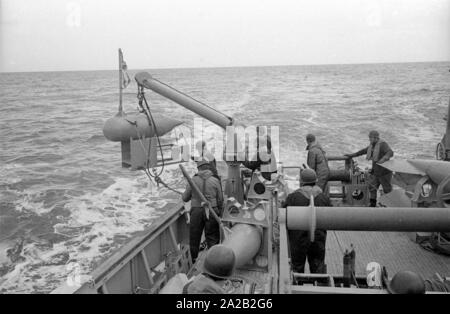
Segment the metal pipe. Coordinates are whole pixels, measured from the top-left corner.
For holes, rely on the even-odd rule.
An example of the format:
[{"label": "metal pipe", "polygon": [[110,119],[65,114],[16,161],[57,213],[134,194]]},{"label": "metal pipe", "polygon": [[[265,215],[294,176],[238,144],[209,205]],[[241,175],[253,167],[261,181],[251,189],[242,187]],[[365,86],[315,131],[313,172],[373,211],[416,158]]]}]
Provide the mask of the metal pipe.
[{"label": "metal pipe", "polygon": [[155,79],[147,72],[140,72],[135,75],[135,79],[139,85],[141,85],[175,102],[189,110],[214,123],[225,129],[228,126],[233,125],[233,119],[230,117],[196,100]]},{"label": "metal pipe", "polygon": [[279,208],[279,219],[285,219],[288,230],[311,230],[313,225],[311,222],[311,217],[316,216],[316,224],[315,228],[319,229],[328,230],[369,231],[397,231],[450,232],[450,209],[446,208],[383,208],[361,207],[288,207],[287,209]]},{"label": "metal pipe", "polygon": [[445,147],[447,150],[450,146],[450,99],[449,97],[448,111],[447,118],[446,133],[444,137],[445,141]]}]

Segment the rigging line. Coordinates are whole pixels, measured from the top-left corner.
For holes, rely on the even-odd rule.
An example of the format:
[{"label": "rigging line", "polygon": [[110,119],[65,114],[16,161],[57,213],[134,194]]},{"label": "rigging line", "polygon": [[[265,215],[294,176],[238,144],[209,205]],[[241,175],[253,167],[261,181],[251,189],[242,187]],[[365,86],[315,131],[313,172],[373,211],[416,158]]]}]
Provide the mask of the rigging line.
[{"label": "rigging line", "polygon": [[[135,125],[138,136],[139,142],[145,154],[148,155],[148,152],[145,146],[142,141],[142,138],[139,132],[137,125],[137,123],[133,124]],[[148,160],[147,158],[145,167],[142,169],[146,175],[148,177],[150,181],[152,181],[152,177],[149,171],[148,170]]]},{"label": "rigging line", "polygon": [[[165,163],[164,158],[162,147],[160,140],[160,138],[157,131],[156,124],[145,96],[143,89],[141,86],[140,95],[137,96],[144,101],[147,110],[144,109],[146,108],[143,108],[147,118],[150,127],[152,127],[155,133],[160,151],[162,164],[160,172],[157,174],[151,175],[155,177],[160,176],[163,172],[165,167]],[[143,107],[141,103],[140,101],[140,105]],[[151,140],[149,144],[150,146],[151,144]]]},{"label": "rigging line", "polygon": [[[138,86],[138,93],[137,97],[139,101],[138,103],[139,107],[143,110],[139,110],[140,112],[145,114],[146,116],[149,127],[156,133],[157,136],[157,131],[155,126],[152,127],[152,123],[148,113],[142,104],[142,102],[145,98],[144,90],[142,86]],[[146,169],[147,167],[148,169],[148,160],[150,159],[151,143],[151,139],[149,142],[149,147],[147,153]],[[150,110],[147,104],[148,111],[149,110],[150,112]]]},{"label": "rigging line", "polygon": [[158,177],[155,178],[155,181],[158,183],[162,184],[163,186],[169,190],[181,195],[183,194],[183,193],[179,191],[174,188],[172,188],[166,183],[161,179],[162,178],[158,176]]},{"label": "rigging line", "polygon": [[[160,177],[164,171],[165,165],[164,157],[161,143],[160,138],[156,126],[156,124],[147,101],[145,96],[143,87],[138,85],[138,93],[139,105],[142,110],[142,112],[146,115],[148,123],[155,133],[160,151],[161,159],[162,163],[161,170],[158,174],[154,168],[153,170],[154,174],[152,175],[148,169],[148,165],[150,157],[151,143],[151,139],[149,142],[149,147],[150,148],[146,149],[143,143],[137,126],[137,122],[131,123],[133,122],[126,120],[131,124],[135,125],[140,143],[143,150],[147,155],[146,165],[143,170],[151,182],[154,177],[156,184],[161,184],[169,190],[181,195],[184,194],[183,193],[171,187],[166,183]],[[146,109],[142,104],[142,101],[144,101]]]},{"label": "rigging line", "polygon": [[142,89],[139,93],[138,98],[143,100],[145,103],[147,111],[143,107],[140,102],[140,105],[146,115],[150,127],[154,126],[153,129],[157,138],[161,156],[162,160],[162,164],[161,171],[157,174],[155,172],[153,176],[148,169],[148,165],[150,152],[151,148],[151,139],[149,142],[149,146],[148,151],[145,147],[143,143],[137,127],[136,121],[134,124],[136,128],[138,135],[139,141],[144,152],[147,154],[146,167],[143,169],[145,173],[150,180],[154,177],[156,184],[161,184],[169,190],[181,195],[181,192],[171,187],[163,181],[160,177],[164,170],[165,165],[163,153],[159,135],[158,135],[155,122],[148,104]]},{"label": "rigging line", "polygon": [[[142,138],[139,132],[138,125],[137,127],[137,122],[135,122],[131,124],[133,124],[135,126],[139,141],[140,144],[144,152],[147,156],[146,164],[144,168],[145,171],[148,167],[149,152],[145,147],[144,143],[142,142]],[[131,123],[130,121],[127,120],[127,121]],[[150,147],[149,148],[150,150]]]},{"label": "rigging line", "polygon": [[332,233],[333,233],[335,237],[339,248],[342,254],[344,254],[344,251],[342,246],[336,233],[337,232],[333,230]]}]

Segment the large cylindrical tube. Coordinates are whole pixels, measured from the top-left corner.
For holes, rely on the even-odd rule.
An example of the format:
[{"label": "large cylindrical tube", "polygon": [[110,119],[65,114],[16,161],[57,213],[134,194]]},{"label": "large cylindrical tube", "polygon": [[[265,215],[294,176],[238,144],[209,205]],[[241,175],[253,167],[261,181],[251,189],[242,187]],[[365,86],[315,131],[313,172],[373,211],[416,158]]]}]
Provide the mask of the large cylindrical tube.
[{"label": "large cylindrical tube", "polygon": [[240,223],[233,226],[231,235],[223,242],[223,245],[228,247],[232,249],[235,255],[236,260],[235,267],[238,268],[244,265],[248,262],[255,257],[259,250],[262,242],[261,230],[256,226]]},{"label": "large cylindrical tube", "polygon": [[343,170],[334,170],[330,169],[330,173],[328,181],[338,181],[349,182],[351,178],[350,177],[350,172],[347,170],[341,169]]},{"label": "large cylindrical tube", "polygon": [[[310,230],[312,225],[311,221],[312,217],[316,217],[315,224],[317,229],[334,230],[363,231],[417,231],[446,232],[450,231],[450,209],[446,208],[383,208],[361,207],[314,207],[289,207],[285,210],[280,208],[280,217],[284,217],[288,230]],[[313,210],[315,210],[315,215],[313,215]]]},{"label": "large cylindrical tube", "polygon": [[233,123],[233,119],[214,109],[192,98],[155,79],[147,72],[140,72],[135,75],[135,78],[138,83],[143,86],[177,103],[191,111],[216,124],[225,129],[225,128]]}]

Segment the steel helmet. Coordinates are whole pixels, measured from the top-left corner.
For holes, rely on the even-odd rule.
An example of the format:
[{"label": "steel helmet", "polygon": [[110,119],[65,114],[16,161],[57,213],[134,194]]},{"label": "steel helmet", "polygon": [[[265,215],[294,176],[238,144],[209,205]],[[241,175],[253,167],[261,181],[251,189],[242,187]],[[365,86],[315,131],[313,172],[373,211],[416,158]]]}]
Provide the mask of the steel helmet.
[{"label": "steel helmet", "polygon": [[417,274],[411,271],[400,271],[394,275],[392,279],[387,286],[388,292],[392,294],[425,294],[425,284],[423,279]]},{"label": "steel helmet", "polygon": [[207,251],[203,266],[203,272],[208,274],[214,277],[221,278],[227,278],[232,275],[235,265],[235,255],[232,249],[223,245],[219,244],[213,246]]},{"label": "steel helmet", "polygon": [[197,168],[199,168],[205,165],[209,165],[209,162],[207,160],[203,159],[198,161],[197,162]]},{"label": "steel helmet", "polygon": [[305,169],[301,171],[300,176],[300,183],[303,184],[307,184],[316,183],[317,181],[317,176],[315,171],[311,169]]}]

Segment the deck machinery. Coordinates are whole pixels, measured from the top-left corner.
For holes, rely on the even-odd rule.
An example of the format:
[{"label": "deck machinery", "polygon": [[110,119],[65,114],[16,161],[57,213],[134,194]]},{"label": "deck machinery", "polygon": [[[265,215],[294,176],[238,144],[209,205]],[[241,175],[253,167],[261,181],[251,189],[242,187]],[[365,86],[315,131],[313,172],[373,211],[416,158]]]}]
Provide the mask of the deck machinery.
[{"label": "deck machinery", "polygon": [[[366,276],[355,275],[354,260],[350,264],[343,262],[342,272],[327,274],[301,274],[293,272],[290,265],[288,230],[309,230],[312,239],[315,229],[365,231],[434,232],[450,232],[450,210],[445,206],[438,206],[447,195],[447,187],[433,180],[410,180],[402,193],[410,196],[417,191],[417,197],[407,197],[409,204],[393,207],[368,207],[368,188],[365,171],[358,168],[350,157],[329,157],[330,161],[343,163],[343,167],[331,170],[328,192],[335,207],[316,207],[312,201],[310,206],[280,208],[281,201],[297,186],[301,167],[279,165],[277,175],[272,175],[272,181],[265,180],[257,170],[249,178],[239,162],[232,158],[227,162],[228,174],[225,184],[226,199],[221,224],[227,228],[222,244],[233,249],[236,256],[235,274],[222,284],[228,293],[386,293],[382,286],[370,289]],[[176,274],[185,273],[189,278],[199,272],[205,254],[201,254],[193,266],[189,251],[189,228],[186,222],[184,205],[180,203],[158,219],[144,235],[136,237],[110,257],[89,276],[83,278],[84,283],[78,287],[63,286],[54,292],[89,293],[159,293]],[[147,73],[139,73],[134,77],[141,88],[150,89],[223,128],[237,124],[235,120],[155,79]],[[433,191],[440,190],[442,194],[430,193],[425,196],[421,193],[424,184],[430,184]],[[445,185],[450,185],[445,179]]]}]

